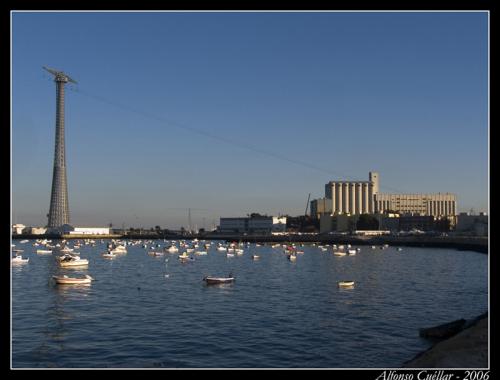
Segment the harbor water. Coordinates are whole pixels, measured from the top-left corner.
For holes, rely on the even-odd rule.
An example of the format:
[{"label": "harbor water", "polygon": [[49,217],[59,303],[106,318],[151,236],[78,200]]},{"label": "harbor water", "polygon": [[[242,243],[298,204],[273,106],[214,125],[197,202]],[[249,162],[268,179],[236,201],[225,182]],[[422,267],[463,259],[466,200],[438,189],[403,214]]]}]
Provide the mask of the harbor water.
[{"label": "harbor water", "polygon": [[[313,245],[296,246],[301,252],[295,261],[288,260],[282,246],[245,244],[243,254],[228,258],[225,251],[217,251],[215,241],[203,256],[193,255],[194,261],[181,262],[177,257],[182,251],[156,256],[148,255],[152,245],[158,252],[172,243],[159,240],[150,242],[147,249],[140,244],[127,246],[127,252],[112,259],[102,258],[108,241],[96,240],[95,246],[88,244],[76,249],[89,263],[87,268],[60,268],[54,254],[37,254],[32,240],[22,243],[14,240],[15,248],[23,249],[22,256],[30,259],[28,263],[12,265],[11,278],[12,368],[380,368],[399,367],[419,352],[431,346],[432,342],[419,337],[419,330],[461,318],[470,319],[488,310],[488,256],[470,251],[406,247],[402,249],[363,246],[356,255],[335,256],[331,246],[325,250]],[[88,274],[94,279],[90,285],[57,285],[51,276],[64,275],[79,277]],[[235,282],[222,285],[208,285],[202,280],[206,276],[225,276],[234,274]],[[338,288],[338,281],[355,280],[353,288]],[[254,253],[261,258],[252,260]]]}]

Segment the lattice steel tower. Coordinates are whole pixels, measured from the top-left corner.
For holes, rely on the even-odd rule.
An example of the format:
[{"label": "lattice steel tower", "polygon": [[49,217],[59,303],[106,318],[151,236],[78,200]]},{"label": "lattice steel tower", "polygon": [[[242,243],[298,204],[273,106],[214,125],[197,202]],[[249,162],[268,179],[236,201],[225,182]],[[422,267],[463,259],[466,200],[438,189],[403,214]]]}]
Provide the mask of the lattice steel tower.
[{"label": "lattice steel tower", "polygon": [[64,86],[67,82],[78,83],[61,71],[57,71],[44,66],[43,68],[54,75],[56,84],[56,125],[55,148],[53,174],[50,207],[48,218],[48,228],[56,228],[69,223],[70,219],[68,201],[65,152],[64,114]]}]

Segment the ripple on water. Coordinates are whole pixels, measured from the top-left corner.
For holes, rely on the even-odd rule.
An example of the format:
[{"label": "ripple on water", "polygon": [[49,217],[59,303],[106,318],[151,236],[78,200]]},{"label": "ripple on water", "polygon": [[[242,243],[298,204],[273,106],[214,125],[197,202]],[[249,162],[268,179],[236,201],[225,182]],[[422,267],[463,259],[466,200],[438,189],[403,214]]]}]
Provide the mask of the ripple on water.
[{"label": "ripple on water", "polygon": [[[101,257],[104,243],[94,247],[82,246],[81,256],[89,259],[89,268],[77,274],[90,274],[97,280],[85,288],[57,286],[48,279],[60,270],[49,256],[40,256],[28,247],[23,255],[30,258],[29,266],[12,272],[13,367],[108,368],[247,368],[372,368],[397,367],[430,344],[418,337],[418,329],[463,317],[472,318],[487,309],[487,255],[440,249],[406,248],[403,255],[391,249],[375,252],[364,248],[354,257],[340,258],[311,246],[303,247],[304,252],[295,263],[290,263],[280,249],[251,245],[251,251],[260,255],[260,261],[252,261],[247,249],[243,256],[229,259],[211,247],[207,256],[198,258],[192,263],[182,264],[171,254],[168,262],[152,257],[141,246],[129,246],[127,254],[109,262]],[[225,286],[207,286],[201,279],[207,275],[225,275],[232,271],[236,276],[236,283]],[[351,278],[357,282],[354,289],[339,289],[336,282]]]}]

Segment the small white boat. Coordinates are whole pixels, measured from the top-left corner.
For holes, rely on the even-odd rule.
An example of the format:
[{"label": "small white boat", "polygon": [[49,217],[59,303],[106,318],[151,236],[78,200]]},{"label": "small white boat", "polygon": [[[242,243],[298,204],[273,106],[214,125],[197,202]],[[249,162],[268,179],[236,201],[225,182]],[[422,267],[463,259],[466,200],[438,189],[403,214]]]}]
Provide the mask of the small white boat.
[{"label": "small white boat", "polygon": [[230,258],[235,256],[235,254],[233,253],[228,253],[227,252],[226,257]]},{"label": "small white boat", "polygon": [[338,284],[339,287],[346,288],[350,288],[354,287],[355,283],[354,281],[339,281]]},{"label": "small white boat", "polygon": [[216,248],[218,249],[216,250],[221,251],[227,251],[227,248],[225,247],[220,246]]},{"label": "small white boat", "polygon": [[86,274],[84,278],[79,278],[69,277],[66,275],[62,276],[52,276],[52,277],[56,282],[58,284],[86,284],[90,283],[94,279],[90,276]]},{"label": "small white boat", "polygon": [[402,251],[403,250],[400,246],[399,248],[398,246],[397,251]]},{"label": "small white boat", "polygon": [[253,260],[257,260],[261,257],[257,255],[253,255],[251,256]]},{"label": "small white boat", "polygon": [[195,254],[198,255],[207,255],[207,251],[196,251]]},{"label": "small white boat", "polygon": [[68,267],[83,266],[87,266],[88,264],[88,260],[86,259],[71,259],[69,260],[63,260],[59,262],[59,265],[62,267]]},{"label": "small white boat", "polygon": [[290,254],[288,255],[287,256],[288,260],[292,262],[295,262],[297,257],[298,256]]},{"label": "small white boat", "polygon": [[23,259],[22,256],[14,256],[16,257],[12,258],[12,263],[15,264],[20,264],[29,262],[29,258]]},{"label": "small white boat", "polygon": [[175,253],[179,251],[179,249],[175,246],[172,245],[164,249],[168,252],[173,253]]},{"label": "small white boat", "polygon": [[334,250],[333,255],[338,256],[346,256],[346,252],[342,251],[335,251]]},{"label": "small white boat", "polygon": [[36,253],[39,254],[51,254],[52,252],[52,250],[49,250],[37,249]]},{"label": "small white boat", "polygon": [[148,252],[148,255],[155,256],[163,256],[164,254],[164,252],[158,251],[152,251]]},{"label": "small white boat", "polygon": [[80,259],[79,255],[77,254],[65,254],[61,256],[56,256],[56,260],[61,261],[65,260],[66,261],[72,260],[75,259]]},{"label": "small white boat", "polygon": [[13,249],[12,252],[17,253],[21,253],[25,251],[22,249]]},{"label": "small white boat", "polygon": [[217,277],[207,276],[203,278],[203,282],[204,281],[208,284],[206,285],[213,284],[219,284],[232,283],[235,279],[236,278],[231,275],[228,277]]},{"label": "small white boat", "polygon": [[356,255],[356,251],[357,253],[356,249],[349,249],[348,252],[349,255]]},{"label": "small white boat", "polygon": [[112,259],[116,257],[116,254],[109,252],[106,252],[102,253],[103,258],[105,258]]},{"label": "small white boat", "polygon": [[19,242],[22,244],[27,243],[30,241],[28,240],[23,240]]},{"label": "small white boat", "polygon": [[179,259],[181,262],[182,263],[195,261],[195,258],[194,257],[184,256],[179,256]]}]

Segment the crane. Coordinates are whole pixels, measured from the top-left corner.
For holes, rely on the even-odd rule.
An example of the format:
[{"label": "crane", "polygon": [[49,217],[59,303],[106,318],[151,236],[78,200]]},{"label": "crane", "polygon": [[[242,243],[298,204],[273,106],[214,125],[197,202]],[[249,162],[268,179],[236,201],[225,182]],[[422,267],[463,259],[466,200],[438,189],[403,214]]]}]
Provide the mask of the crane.
[{"label": "crane", "polygon": [[303,215],[307,216],[307,212],[309,204],[310,198],[311,193],[309,193],[306,205],[305,214]]}]

